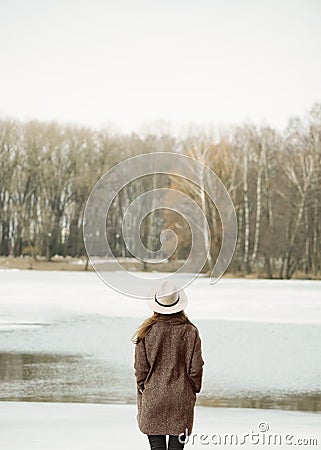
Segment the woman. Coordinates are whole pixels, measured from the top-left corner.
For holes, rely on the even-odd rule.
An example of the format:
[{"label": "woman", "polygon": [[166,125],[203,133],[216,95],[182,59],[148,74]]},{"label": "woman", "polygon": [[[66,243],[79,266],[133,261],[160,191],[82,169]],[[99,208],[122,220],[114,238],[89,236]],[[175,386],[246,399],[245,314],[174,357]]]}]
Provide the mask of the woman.
[{"label": "woman", "polygon": [[135,358],[134,365],[137,388],[137,404],[138,410],[137,419],[139,428],[142,433],[147,434],[151,450],[166,450],[166,435],[168,435],[168,450],[183,449],[185,436],[189,436],[192,432],[196,394],[201,391],[204,361],[202,357],[201,340],[197,327],[190,322],[184,311],[188,303],[186,295],[183,290],[178,293],[174,285],[167,281],[161,285],[153,298],[146,301],[155,314],[143,322],[131,340],[135,343]]}]

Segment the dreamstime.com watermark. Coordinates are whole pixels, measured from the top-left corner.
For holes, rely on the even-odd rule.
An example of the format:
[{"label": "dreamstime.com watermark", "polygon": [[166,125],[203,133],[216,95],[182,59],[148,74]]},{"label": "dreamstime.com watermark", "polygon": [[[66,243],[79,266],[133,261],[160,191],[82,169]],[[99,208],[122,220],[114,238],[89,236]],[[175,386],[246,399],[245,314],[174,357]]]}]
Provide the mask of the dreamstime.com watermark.
[{"label": "dreamstime.com watermark", "polygon": [[[84,244],[90,261],[96,273],[109,287],[126,296],[144,299],[148,297],[147,292],[154,292],[154,287],[160,280],[159,274],[135,274],[125,269],[113,252],[106,230],[107,216],[117,217],[117,239],[121,239],[130,255],[143,263],[166,263],[177,249],[178,239],[175,231],[169,228],[152,231],[158,234],[160,248],[156,251],[146,248],[141,237],[141,227],[145,218],[151,213],[161,209],[166,209],[180,215],[188,225],[191,235],[191,246],[188,257],[182,266],[174,272],[162,274],[162,281],[175,278],[175,284],[178,290],[185,288],[198,276],[207,260],[211,247],[211,232],[205,208],[200,206],[195,200],[195,192],[200,192],[203,199],[207,197],[215,206],[220,217],[222,232],[221,247],[209,279],[210,284],[216,283],[227,269],[233,256],[237,239],[237,218],[232,200],[222,181],[209,167],[199,161],[181,154],[168,152],[153,152],[129,158],[114,166],[103,175],[94,186],[88,198],[84,212],[83,229]],[[126,194],[126,203],[115,212],[115,201],[124,189],[128,189],[144,177],[155,175],[165,176],[176,179],[175,188],[166,186],[157,188],[151,184],[144,185],[138,190],[132,189],[130,195]],[[121,276],[117,277],[103,267],[102,258],[112,260],[117,270],[121,272]],[[195,188],[191,191],[182,187],[187,183]]]},{"label": "dreamstime.com watermark", "polygon": [[188,430],[180,434],[178,440],[182,443],[193,445],[198,444],[205,445],[228,446],[258,445],[263,446],[279,446],[283,445],[294,446],[318,446],[318,439],[309,437],[298,437],[293,434],[273,433],[269,432],[270,428],[268,422],[259,422],[257,431],[251,430],[250,432],[241,434],[233,433],[223,433],[225,434],[217,433],[209,434],[201,433],[203,434],[193,433],[188,436]]}]

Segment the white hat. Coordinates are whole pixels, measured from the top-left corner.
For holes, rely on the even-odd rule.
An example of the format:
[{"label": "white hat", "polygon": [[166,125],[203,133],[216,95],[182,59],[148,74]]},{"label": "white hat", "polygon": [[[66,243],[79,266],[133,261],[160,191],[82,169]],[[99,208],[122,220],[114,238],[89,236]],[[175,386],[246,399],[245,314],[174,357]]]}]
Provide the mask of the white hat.
[{"label": "white hat", "polygon": [[188,302],[187,296],[184,290],[177,291],[177,289],[175,285],[169,281],[164,281],[156,291],[153,298],[147,300],[148,306],[155,312],[165,314],[170,314],[178,312],[183,310],[187,306]]}]

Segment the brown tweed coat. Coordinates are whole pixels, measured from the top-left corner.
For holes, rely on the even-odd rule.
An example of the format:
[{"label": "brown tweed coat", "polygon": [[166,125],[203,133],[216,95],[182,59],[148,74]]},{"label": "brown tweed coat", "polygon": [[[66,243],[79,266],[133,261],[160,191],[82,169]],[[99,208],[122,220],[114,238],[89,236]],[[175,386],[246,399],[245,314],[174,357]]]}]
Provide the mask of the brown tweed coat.
[{"label": "brown tweed coat", "polygon": [[190,323],[183,323],[182,319],[168,314],[164,319],[154,323],[148,333],[135,347],[135,359],[134,364],[137,389],[137,407],[138,411],[137,418],[139,428],[142,433],[154,435],[159,434],[168,435],[191,434],[193,425],[196,394],[201,391],[204,361],[202,357],[201,341],[197,327]]}]

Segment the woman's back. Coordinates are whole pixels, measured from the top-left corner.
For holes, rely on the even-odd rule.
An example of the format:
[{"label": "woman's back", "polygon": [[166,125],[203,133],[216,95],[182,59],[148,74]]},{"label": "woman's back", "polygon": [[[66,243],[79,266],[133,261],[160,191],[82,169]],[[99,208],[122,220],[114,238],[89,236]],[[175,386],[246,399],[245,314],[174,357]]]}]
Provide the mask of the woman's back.
[{"label": "woman's back", "polygon": [[204,362],[202,358],[201,341],[197,327],[187,320],[186,315],[165,315],[151,325],[147,333],[135,346],[135,372],[138,390],[138,413],[137,417],[140,430],[147,434],[167,434],[178,435],[182,433],[191,434],[193,422],[193,410],[196,399],[196,394],[201,389],[203,366]]}]

